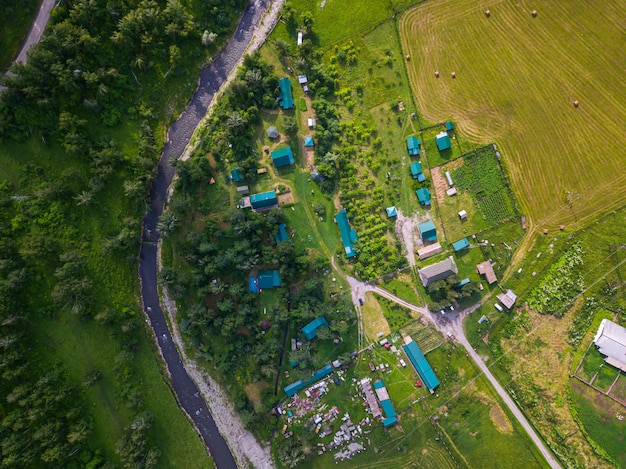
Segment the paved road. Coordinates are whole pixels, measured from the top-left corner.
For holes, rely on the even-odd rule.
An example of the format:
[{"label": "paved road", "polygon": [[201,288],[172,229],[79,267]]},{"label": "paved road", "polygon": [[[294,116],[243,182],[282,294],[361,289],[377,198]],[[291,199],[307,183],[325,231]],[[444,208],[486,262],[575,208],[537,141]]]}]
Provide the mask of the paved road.
[{"label": "paved road", "polygon": [[151,201],[150,209],[143,219],[142,244],[140,249],[139,276],[141,284],[141,292],[144,308],[167,368],[175,395],[180,405],[194,422],[197,430],[206,444],[218,469],[233,469],[238,466],[226,442],[220,433],[198,389],[187,373],[172,338],[163,312],[160,305],[157,287],[157,244],[159,237],[156,231],[157,218],[162,214],[168,189],[173,179],[175,170],[169,163],[179,158],[188,144],[192,135],[215,95],[245,51],[263,15],[269,6],[270,0],[255,0],[249,5],[243,14],[236,32],[225,48],[211,65],[202,70],[199,81],[199,85],[187,108],[170,128],[168,134],[168,141],[158,163],[156,176],[152,183],[150,195]]},{"label": "paved road", "polygon": [[27,58],[27,53],[31,46],[39,42],[49,20],[51,12],[55,4],[55,0],[43,0],[38,11],[36,18],[32,24],[27,37],[15,61],[17,63],[25,63]]},{"label": "paved road", "polygon": [[410,303],[394,295],[390,292],[376,285],[367,284],[347,276],[348,281],[352,288],[353,301],[357,309],[359,308],[358,298],[363,298],[366,292],[374,292],[409,309],[422,313],[442,334],[452,333],[457,341],[465,348],[468,354],[476,364],[480,370],[490,382],[499,395],[542,454],[550,466],[555,469],[560,469],[561,466],[544,442],[538,435],[519,408],[489,370],[482,358],[478,355],[465,336],[463,325],[463,318],[481,306],[477,304],[460,312],[448,313],[442,315],[430,312],[427,308]]}]

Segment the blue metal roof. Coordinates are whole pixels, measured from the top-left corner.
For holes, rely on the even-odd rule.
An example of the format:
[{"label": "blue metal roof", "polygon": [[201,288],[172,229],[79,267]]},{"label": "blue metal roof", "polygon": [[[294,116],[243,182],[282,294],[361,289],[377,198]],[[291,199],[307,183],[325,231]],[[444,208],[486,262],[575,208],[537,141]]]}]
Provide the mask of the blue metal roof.
[{"label": "blue metal roof", "polygon": [[258,282],[258,278],[256,277],[250,277],[249,282],[249,291],[252,293],[259,293]]},{"label": "blue metal roof", "polygon": [[387,207],[386,210],[387,215],[389,218],[398,216],[397,215],[397,210],[395,206],[391,206],[393,207]]},{"label": "blue metal roof", "polygon": [[410,164],[410,169],[413,179],[417,179],[420,173],[421,175],[422,171],[422,168],[420,162],[414,162]]},{"label": "blue metal roof", "polygon": [[280,93],[281,103],[281,107],[284,109],[292,109],[294,106],[294,101],[292,97],[291,90],[291,82],[288,78],[284,77],[279,80]]},{"label": "blue metal roof", "polygon": [[439,151],[442,151],[451,148],[451,142],[449,137],[447,133],[445,132],[440,132],[436,137],[436,143]]},{"label": "blue metal roof", "polygon": [[281,281],[278,270],[260,270],[258,276],[258,280],[257,285],[259,289],[269,289],[281,286]]},{"label": "blue metal roof", "polygon": [[313,137],[309,136],[305,136],[307,137],[304,137],[304,146],[307,147],[313,147],[314,145],[314,141]]},{"label": "blue metal roof", "polygon": [[416,189],[416,194],[421,205],[431,205],[431,193],[428,188],[424,187],[417,190]]},{"label": "blue metal roof", "polygon": [[419,146],[421,142],[417,138],[416,136],[411,136],[406,139],[407,148],[409,155],[415,156],[420,154],[420,151]]},{"label": "blue metal roof", "polygon": [[304,335],[307,340],[311,340],[316,337],[317,329],[322,326],[328,327],[329,325],[326,319],[322,316],[312,321],[302,328],[301,331]]},{"label": "blue metal roof", "polygon": [[469,278],[465,278],[458,283],[457,283],[456,287],[459,288],[463,287],[465,285],[470,283],[471,282]]},{"label": "blue metal roof", "polygon": [[449,121],[448,120],[445,124],[446,131],[450,131],[454,129],[453,123]]},{"label": "blue metal roof", "polygon": [[297,392],[323,378],[333,372],[332,366],[328,362],[324,367],[314,373],[311,378],[305,381],[304,382],[300,380],[293,383],[283,388],[288,397],[294,396]]},{"label": "blue metal roof", "polygon": [[470,244],[467,238],[464,238],[460,240],[453,243],[452,244],[454,251],[457,252],[463,249],[468,248]]},{"label": "blue metal roof", "polygon": [[421,237],[430,241],[436,240],[436,227],[432,221],[428,221],[418,225],[418,229],[421,235]]},{"label": "blue metal roof", "polygon": [[434,372],[418,346],[413,340],[410,343],[403,346],[404,351],[424,382],[427,388],[432,391],[440,384]]},{"label": "blue metal roof", "polygon": [[290,146],[282,148],[272,151],[271,156],[274,166],[277,168],[294,164],[294,158]]},{"label": "blue metal roof", "polygon": [[278,226],[278,231],[275,236],[275,239],[277,244],[282,241],[287,241],[289,240],[286,232],[286,224],[283,223]]},{"label": "blue metal roof", "polygon": [[354,243],[358,238],[355,230],[350,227],[346,211],[343,209],[338,212],[335,218],[339,227],[341,235],[341,240],[344,245],[346,257],[350,258],[356,256],[356,252],[354,249]]},{"label": "blue metal roof", "polygon": [[240,168],[238,167],[237,167],[231,171],[230,178],[235,182],[239,182],[243,181],[243,179],[240,172]]},{"label": "blue metal roof", "polygon": [[278,203],[275,191],[274,190],[262,193],[254,194],[250,196],[250,203],[253,209],[268,207],[279,204]]}]

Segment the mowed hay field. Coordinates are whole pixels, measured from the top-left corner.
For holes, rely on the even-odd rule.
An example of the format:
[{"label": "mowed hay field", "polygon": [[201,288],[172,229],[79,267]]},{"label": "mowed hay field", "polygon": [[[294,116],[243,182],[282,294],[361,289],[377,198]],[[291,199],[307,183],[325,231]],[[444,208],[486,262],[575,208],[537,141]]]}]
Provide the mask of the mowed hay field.
[{"label": "mowed hay field", "polygon": [[[545,0],[521,1],[432,0],[407,11],[400,21],[400,33],[405,54],[411,54],[406,66],[418,106],[427,120],[439,122],[451,118],[463,136],[482,143],[496,142],[503,155],[522,213],[529,215],[535,228],[539,229],[578,225],[599,213],[622,205],[626,197],[626,79],[626,1],[609,0],[599,3]],[[578,109],[572,104],[579,100]],[[537,10],[535,19],[530,13]]]}]

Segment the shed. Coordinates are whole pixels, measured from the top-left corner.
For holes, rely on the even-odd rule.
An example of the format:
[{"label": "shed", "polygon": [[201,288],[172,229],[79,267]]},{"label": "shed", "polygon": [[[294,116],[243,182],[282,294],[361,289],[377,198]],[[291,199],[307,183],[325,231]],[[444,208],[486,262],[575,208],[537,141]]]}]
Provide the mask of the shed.
[{"label": "shed", "polygon": [[382,416],[382,412],[379,405],[374,392],[369,378],[363,378],[360,382],[362,388],[366,398],[367,403],[370,409],[373,418],[377,418]]},{"label": "shed", "polygon": [[458,212],[458,215],[461,220],[463,220],[467,219],[467,214],[466,210],[462,210]]},{"label": "shed", "polygon": [[446,171],[445,174],[445,176],[450,187],[454,185],[454,183],[452,179],[451,175],[449,171]]},{"label": "shed", "polygon": [[307,340],[311,340],[316,337],[317,331],[318,328],[323,326],[328,327],[329,325],[325,317],[322,316],[315,319],[302,328],[301,331]]},{"label": "shed", "polygon": [[312,118],[308,118],[307,121],[308,127],[310,128],[314,128],[316,124],[316,119]]},{"label": "shed", "polygon": [[285,110],[294,108],[294,101],[292,96],[291,87],[291,81],[286,77],[284,77],[279,80],[280,93],[279,97],[281,101],[281,107]]},{"label": "shed", "polygon": [[452,244],[453,248],[455,252],[458,252],[464,249],[469,248],[470,244],[467,238],[463,238],[463,239],[457,241],[453,243]]},{"label": "shed", "polygon": [[516,295],[511,289],[508,289],[506,293],[502,293],[498,295],[497,296],[498,300],[508,309],[510,310],[514,305],[516,301],[517,296]]},{"label": "shed", "polygon": [[298,75],[298,83],[302,85],[307,83],[308,81],[307,76],[305,75]]},{"label": "shed", "polygon": [[440,385],[439,381],[427,360],[418,345],[409,337],[405,337],[403,348],[409,360],[413,365],[424,383],[431,393]]},{"label": "shed", "polygon": [[454,187],[452,187],[446,190],[446,193],[448,196],[452,196],[457,194],[457,189]]},{"label": "shed", "polygon": [[413,179],[418,179],[419,175],[424,173],[423,172],[420,162],[414,162],[409,165],[411,173]]},{"label": "shed", "polygon": [[278,205],[278,201],[277,199],[276,192],[272,190],[262,193],[254,194],[250,196],[250,204],[253,210],[265,209],[266,208],[271,208]]},{"label": "shed", "polygon": [[319,172],[317,167],[314,167],[311,172],[311,177],[314,181],[319,182],[321,182],[325,180],[327,178],[321,174]]},{"label": "shed", "polygon": [[442,247],[440,243],[436,243],[420,248],[417,252],[419,259],[422,260],[427,258],[435,254],[442,252]]},{"label": "shed", "polygon": [[497,278],[490,261],[484,261],[476,266],[478,273],[485,276],[486,281],[487,280],[488,284],[492,284],[496,282]]},{"label": "shed", "polygon": [[436,143],[439,151],[443,151],[451,148],[451,142],[447,132],[442,132],[436,135]]},{"label": "shed", "polygon": [[422,239],[428,241],[436,241],[437,237],[436,232],[436,227],[432,221],[428,221],[418,225],[418,229],[420,233]]},{"label": "shed", "polygon": [[406,143],[408,152],[410,156],[416,156],[420,154],[420,145],[421,143],[419,139],[418,140],[416,136],[411,136],[406,139]]},{"label": "shed", "polygon": [[292,165],[294,164],[294,158],[290,147],[284,147],[271,152],[271,156],[273,163],[276,168]]},{"label": "shed", "polygon": [[309,87],[308,85],[304,85],[303,88],[303,90],[305,94],[309,92]]},{"label": "shed", "polygon": [[395,410],[390,399],[388,392],[383,381],[379,380],[374,383],[374,389],[379,400],[385,417],[382,422],[384,427],[387,428],[397,423],[397,415]]},{"label": "shed", "polygon": [[332,366],[327,363],[324,367],[314,372],[310,379],[305,381],[299,380],[283,388],[288,397],[291,397],[304,388],[315,383],[333,372]]},{"label": "shed", "polygon": [[417,190],[416,189],[416,194],[419,201],[421,205],[431,205],[431,193],[429,189],[425,187],[424,187]]},{"label": "shed", "polygon": [[462,288],[463,286],[468,284],[472,282],[471,281],[469,278],[464,278],[458,283],[457,283],[456,287],[458,288]]},{"label": "shed", "polygon": [[244,186],[238,186],[237,188],[237,192],[239,196],[244,196],[249,195],[249,187],[246,185],[242,185]]},{"label": "shed", "polygon": [[231,171],[230,175],[230,179],[234,182],[240,182],[244,180],[242,176],[241,175],[240,169],[241,168],[237,167]]},{"label": "shed", "polygon": [[600,353],[605,356],[605,362],[610,365],[616,367],[626,374],[626,329],[618,324],[607,319],[603,319],[592,342],[597,346]]},{"label": "shed", "polygon": [[387,207],[386,210],[387,216],[390,218],[396,217],[397,215],[397,210],[395,206],[391,206],[393,207]]},{"label": "shed", "polygon": [[277,244],[280,242],[285,241],[289,241],[289,239],[286,232],[286,225],[285,223],[278,225],[278,231],[275,236],[275,240]]},{"label": "shed", "polygon": [[338,212],[335,218],[336,221],[339,226],[341,236],[341,240],[344,245],[346,256],[348,258],[354,257],[357,253],[354,249],[354,243],[358,238],[355,230],[350,227],[346,211],[343,209]]},{"label": "shed", "polygon": [[304,137],[304,146],[307,147],[313,147],[314,145],[314,140],[312,136],[308,136]]},{"label": "shed", "polygon": [[276,126],[271,126],[267,129],[266,133],[269,138],[274,139],[278,138],[280,135]]},{"label": "shed", "polygon": [[259,289],[269,289],[276,288],[281,286],[281,281],[278,270],[260,270],[258,273],[258,285]]},{"label": "shed", "polygon": [[447,121],[445,124],[445,127],[446,131],[450,131],[454,130],[454,127],[452,122],[451,121]]},{"label": "shed", "polygon": [[434,282],[445,279],[450,276],[458,273],[458,269],[452,256],[448,257],[450,258],[417,270],[423,285],[425,287]]},{"label": "shed", "polygon": [[297,45],[300,46],[302,45],[303,39],[303,32],[301,31],[299,31],[297,37]]}]

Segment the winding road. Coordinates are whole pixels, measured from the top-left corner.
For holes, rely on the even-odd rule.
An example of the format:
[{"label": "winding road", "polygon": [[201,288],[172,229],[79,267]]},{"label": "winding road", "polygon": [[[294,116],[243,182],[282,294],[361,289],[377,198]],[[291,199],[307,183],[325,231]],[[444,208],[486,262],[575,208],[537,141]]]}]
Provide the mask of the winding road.
[{"label": "winding road", "polygon": [[448,332],[454,335],[456,341],[461,344],[480,370],[489,381],[495,390],[544,457],[552,469],[561,469],[560,464],[530,423],[509,395],[493,375],[484,361],[474,349],[466,338],[463,327],[463,318],[480,307],[480,303],[459,312],[449,313],[441,315],[430,312],[427,308],[410,303],[394,295],[390,292],[378,286],[361,282],[351,277],[346,277],[352,289],[353,302],[358,311],[360,309],[359,298],[364,298],[365,293],[373,292],[412,310],[419,312],[445,336]]},{"label": "winding road", "polygon": [[14,63],[24,63],[26,62],[28,50],[35,44],[39,42],[51,15],[51,12],[55,5],[55,0],[43,0],[40,6],[36,17],[32,24],[27,37]]},{"label": "winding road", "polygon": [[214,97],[239,62],[245,52],[270,5],[270,0],[254,0],[244,11],[235,34],[212,64],[201,70],[198,87],[185,110],[169,129],[167,141],[157,166],[157,174],[152,183],[150,194],[151,206],[143,221],[138,275],[141,285],[141,295],[145,311],[167,369],[173,390],[180,405],[192,421],[208,448],[218,469],[237,469],[237,464],[229,447],[221,434],[198,388],[187,372],[171,335],[160,301],[157,285],[157,255],[159,236],[156,229],[158,218],[162,214],[169,187],[175,174],[175,168],[170,164],[182,155],[198,125],[204,117]]}]

